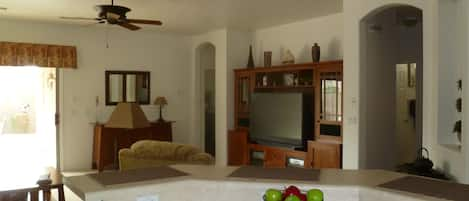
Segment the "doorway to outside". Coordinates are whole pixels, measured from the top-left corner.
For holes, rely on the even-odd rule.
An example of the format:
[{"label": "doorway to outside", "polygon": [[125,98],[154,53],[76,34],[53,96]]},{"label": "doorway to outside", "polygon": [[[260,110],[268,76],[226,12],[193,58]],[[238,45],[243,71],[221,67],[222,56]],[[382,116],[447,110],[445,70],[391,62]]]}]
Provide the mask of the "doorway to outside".
[{"label": "doorway to outside", "polygon": [[203,138],[202,143],[205,151],[215,157],[216,152],[215,141],[216,141],[215,132],[215,119],[216,121],[215,112],[215,46],[209,43],[204,43],[197,48],[198,60],[198,68],[200,79],[200,86],[201,106],[201,116],[200,114],[202,128],[201,131]]},{"label": "doorway to outside", "polygon": [[360,116],[364,118],[360,120],[360,167],[370,169],[394,169],[401,164],[411,162],[417,157],[417,152],[422,146],[422,113],[423,53],[422,11],[418,8],[407,6],[395,6],[377,9],[361,20],[360,44],[361,48],[360,87]]},{"label": "doorway to outside", "polygon": [[[32,173],[31,170],[41,170],[45,167],[56,167],[57,163],[57,154],[56,147],[57,143],[56,134],[55,117],[57,105],[56,102],[56,68],[24,67],[1,67],[0,69],[0,101],[0,157],[2,161],[0,168],[0,172],[23,171],[26,177],[29,173],[33,176],[37,176],[37,173]],[[1,179],[7,181],[5,177]]]}]

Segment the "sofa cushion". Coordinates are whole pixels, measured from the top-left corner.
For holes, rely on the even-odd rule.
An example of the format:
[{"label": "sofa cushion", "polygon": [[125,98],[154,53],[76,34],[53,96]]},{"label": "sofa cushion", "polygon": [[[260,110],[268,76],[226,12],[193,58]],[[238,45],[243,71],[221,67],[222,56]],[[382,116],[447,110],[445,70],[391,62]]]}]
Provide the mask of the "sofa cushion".
[{"label": "sofa cushion", "polygon": [[209,154],[203,152],[199,149],[189,145],[159,141],[149,140],[143,140],[135,143],[128,149],[121,149],[119,152],[119,161],[121,170],[126,169],[132,169],[146,167],[150,167],[175,164],[213,164],[214,158]]}]

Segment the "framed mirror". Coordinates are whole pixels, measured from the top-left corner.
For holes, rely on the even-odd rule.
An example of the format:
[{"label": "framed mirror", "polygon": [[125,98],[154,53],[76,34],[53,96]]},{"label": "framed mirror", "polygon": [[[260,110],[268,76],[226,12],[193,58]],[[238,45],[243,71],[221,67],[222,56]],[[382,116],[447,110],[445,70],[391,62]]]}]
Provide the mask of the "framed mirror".
[{"label": "framed mirror", "polygon": [[105,71],[105,76],[106,105],[116,105],[120,102],[136,102],[142,105],[146,105],[150,104],[150,72],[146,71]]}]

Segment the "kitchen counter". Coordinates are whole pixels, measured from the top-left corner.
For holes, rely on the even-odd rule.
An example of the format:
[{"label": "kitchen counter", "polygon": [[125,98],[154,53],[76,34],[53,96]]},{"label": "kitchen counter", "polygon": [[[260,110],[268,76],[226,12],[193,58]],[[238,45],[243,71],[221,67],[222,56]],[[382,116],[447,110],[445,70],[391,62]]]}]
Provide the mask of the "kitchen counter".
[{"label": "kitchen counter", "polygon": [[[324,190],[326,196],[337,197],[335,200],[343,200],[342,197],[347,200],[353,201],[372,200],[383,200],[387,201],[395,200],[436,200],[444,200],[433,197],[417,194],[387,189],[378,186],[384,183],[409,176],[401,173],[379,170],[346,170],[326,169],[320,170],[317,180],[307,181],[276,179],[240,178],[229,177],[230,174],[240,167],[201,166],[195,165],[172,165],[171,168],[187,173],[186,176],[158,179],[109,185],[104,185],[89,175],[66,177],[64,179],[65,184],[76,194],[83,200],[103,201],[112,200],[134,200],[140,196],[155,196],[162,200],[187,200],[191,197],[183,197],[190,194],[191,190],[195,192],[210,192],[217,196],[217,200],[230,200],[228,194],[226,199],[221,199],[220,196],[237,191],[239,195],[248,198],[257,197],[259,198],[248,200],[261,200],[262,194],[267,188],[282,188],[288,185],[298,185],[301,189],[318,188]],[[122,173],[114,173],[116,177],[125,176],[129,176]],[[196,199],[192,198],[191,200],[211,200],[206,196],[205,198]],[[402,196],[398,199],[394,196]],[[173,191],[173,195],[168,193]],[[181,194],[177,192],[187,192]],[[331,201],[335,199],[327,199]]]}]

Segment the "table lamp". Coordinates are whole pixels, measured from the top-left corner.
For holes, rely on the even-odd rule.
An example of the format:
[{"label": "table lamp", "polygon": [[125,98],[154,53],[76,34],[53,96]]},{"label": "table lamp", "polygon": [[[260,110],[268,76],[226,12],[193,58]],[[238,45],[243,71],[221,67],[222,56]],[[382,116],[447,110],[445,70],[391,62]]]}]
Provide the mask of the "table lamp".
[{"label": "table lamp", "polygon": [[161,97],[157,97],[154,102],[154,105],[158,105],[159,107],[159,119],[156,121],[160,122],[164,122],[165,121],[162,116],[162,110],[164,106],[168,104],[168,103],[165,97],[159,96]]},{"label": "table lamp", "polygon": [[[104,126],[110,128],[121,128],[130,130],[132,129],[150,127],[150,124],[141,108],[137,103],[131,102],[119,102],[116,107],[112,113],[109,120]],[[118,155],[119,147],[117,137],[114,137],[113,148],[114,146],[114,164],[115,168],[118,167],[117,163],[118,159]]]},{"label": "table lamp", "polygon": [[130,129],[139,128],[149,127],[150,124],[141,108],[137,103],[129,102],[122,102],[118,103],[109,120],[105,125],[105,127],[114,128],[126,128]]}]

